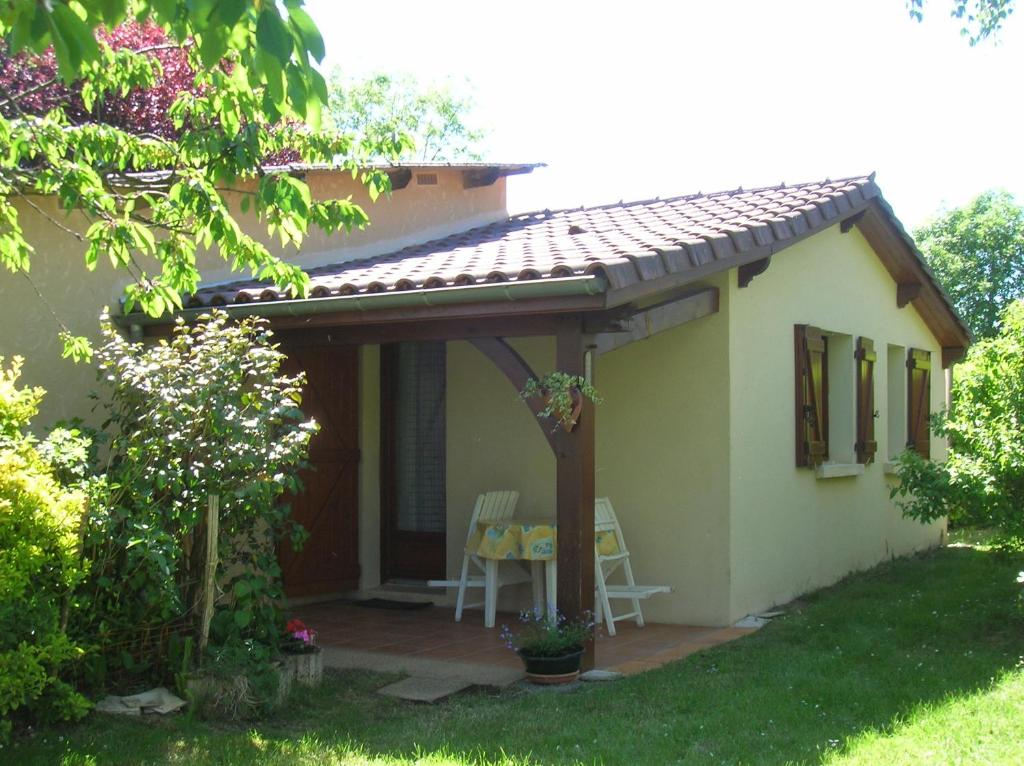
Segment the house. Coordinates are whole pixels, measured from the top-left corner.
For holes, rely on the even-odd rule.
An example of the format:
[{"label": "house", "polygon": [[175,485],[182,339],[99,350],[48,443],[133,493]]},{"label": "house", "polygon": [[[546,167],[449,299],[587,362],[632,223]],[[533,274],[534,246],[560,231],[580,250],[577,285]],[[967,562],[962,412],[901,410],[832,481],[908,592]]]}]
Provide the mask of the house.
[{"label": "house", "polygon": [[[641,580],[674,586],[644,608],[650,621],[723,626],[891,557],[939,544],[945,525],[906,521],[889,499],[892,459],[909,446],[939,461],[945,457],[944,441],[928,433],[928,415],[947,406],[946,370],[963,354],[970,337],[870,176],[509,216],[504,213],[504,177],[533,166],[457,165],[395,168],[397,190],[389,201],[368,207],[372,228],[342,240],[312,239],[299,257],[313,279],[311,298],[293,301],[266,285],[211,276],[183,313],[191,318],[212,307],[269,317],[294,362],[310,375],[304,404],[323,426],[310,457],[317,468],[295,508],[312,535],[304,551],[285,560],[286,585],[294,597],[320,597],[454,575],[460,565],[473,498],[490,489],[518,489],[522,516],[558,518],[558,604],[571,613],[593,604],[593,509],[595,496],[613,499]],[[82,412],[78,385],[49,349],[51,326],[25,328],[36,302],[4,276],[3,320],[2,354],[26,354],[26,382],[46,385],[62,414]],[[541,421],[517,394],[525,379],[554,370],[590,377],[603,402],[584,401],[578,427],[569,433]],[[33,278],[61,294],[63,306],[95,308],[116,296],[117,280],[79,280],[70,240],[40,251]],[[119,319],[136,336],[166,332],[166,323],[136,314]],[[310,185],[336,193],[346,179],[325,169],[311,169]],[[506,608],[528,604],[528,589],[502,591]]]}]

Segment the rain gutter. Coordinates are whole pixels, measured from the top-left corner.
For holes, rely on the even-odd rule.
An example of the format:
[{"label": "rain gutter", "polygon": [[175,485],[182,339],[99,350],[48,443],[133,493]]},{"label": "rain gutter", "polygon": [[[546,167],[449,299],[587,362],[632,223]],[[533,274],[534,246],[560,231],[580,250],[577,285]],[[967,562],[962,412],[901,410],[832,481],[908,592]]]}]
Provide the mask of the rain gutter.
[{"label": "rain gutter", "polygon": [[215,309],[223,311],[233,317],[259,316],[264,317],[297,317],[354,311],[370,312],[375,310],[429,306],[445,306],[472,303],[490,302],[497,303],[532,299],[599,295],[606,292],[608,285],[604,277],[597,275],[580,276],[453,287],[398,291],[317,298],[261,301],[206,306],[182,309],[171,314],[155,317],[139,312],[115,316],[114,321],[122,327],[137,328],[144,326],[169,324],[178,316],[189,322]]}]

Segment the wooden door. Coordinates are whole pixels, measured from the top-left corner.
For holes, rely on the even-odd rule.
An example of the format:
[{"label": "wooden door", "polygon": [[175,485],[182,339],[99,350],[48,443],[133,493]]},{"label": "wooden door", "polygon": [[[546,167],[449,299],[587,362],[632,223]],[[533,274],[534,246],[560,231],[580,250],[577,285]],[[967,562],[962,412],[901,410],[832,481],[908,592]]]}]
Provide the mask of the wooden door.
[{"label": "wooden door", "polygon": [[320,425],[320,431],[311,439],[309,460],[311,468],[302,472],[303,493],[290,499],[294,517],[310,534],[299,552],[284,542],[278,552],[286,594],[290,597],[312,596],[349,591],[358,587],[360,572],[358,557],[358,469],[359,465],[358,348],[353,346],[323,346],[288,349],[288,372],[306,371],[307,383],[303,390],[302,411]]}]

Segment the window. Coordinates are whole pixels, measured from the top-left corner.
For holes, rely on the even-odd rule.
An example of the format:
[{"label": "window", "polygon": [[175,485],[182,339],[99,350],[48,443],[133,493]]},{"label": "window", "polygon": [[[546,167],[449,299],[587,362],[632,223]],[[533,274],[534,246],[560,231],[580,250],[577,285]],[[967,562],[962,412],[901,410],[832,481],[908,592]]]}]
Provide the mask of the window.
[{"label": "window", "polygon": [[395,377],[396,385],[394,431],[396,508],[397,528],[404,531],[429,532],[445,532],[446,482],[446,431],[445,402],[446,380],[446,348],[444,342],[398,343]]},{"label": "window", "polygon": [[833,464],[850,465],[855,464],[856,418],[855,406],[856,398],[856,380],[855,373],[854,340],[850,335],[828,332],[826,336],[828,352],[828,399],[829,441],[828,462]]},{"label": "window", "polygon": [[796,389],[796,465],[801,466],[816,466],[829,459],[828,380],[828,342],[823,332],[818,328],[805,325],[795,325]]},{"label": "window", "polygon": [[924,458],[930,458],[930,432],[929,428],[930,408],[930,377],[931,355],[929,351],[911,348],[908,352],[906,365],[907,369],[907,448],[915,451]]},{"label": "window", "polygon": [[[856,370],[853,336],[829,332],[808,325],[796,325],[795,329],[796,357],[796,465],[808,467],[853,465],[860,452],[855,448],[858,442],[874,442],[873,421],[869,431],[863,431],[855,409],[862,387],[859,382],[860,367],[868,370],[866,374],[873,376],[873,359],[870,354],[865,357],[869,364],[868,369],[859,363]],[[829,475],[856,475],[848,471],[841,473],[830,470]],[[869,404],[873,414],[873,392]],[[873,389],[873,377],[866,384]],[[870,446],[865,444],[865,454]]]},{"label": "window", "polygon": [[906,363],[907,355],[906,348],[902,346],[891,345],[887,346],[887,418],[888,422],[887,435],[887,454],[890,461],[894,460],[906,449],[907,437],[907,368]]},{"label": "window", "polygon": [[875,409],[874,376],[876,357],[873,340],[861,336],[857,342],[855,355],[856,365],[856,438],[855,449],[857,463],[866,464],[873,462],[877,449],[875,433],[875,420],[877,413]]}]

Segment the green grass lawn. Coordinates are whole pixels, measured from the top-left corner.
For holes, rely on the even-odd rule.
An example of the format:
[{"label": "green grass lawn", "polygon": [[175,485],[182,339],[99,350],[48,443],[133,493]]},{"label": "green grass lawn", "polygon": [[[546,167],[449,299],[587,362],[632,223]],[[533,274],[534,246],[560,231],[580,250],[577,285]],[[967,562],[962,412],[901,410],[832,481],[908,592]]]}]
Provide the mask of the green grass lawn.
[{"label": "green grass lawn", "polygon": [[609,684],[588,685],[571,692],[466,693],[438,706],[404,703],[374,695],[374,690],[394,678],[363,673],[332,673],[318,693],[297,700],[274,719],[246,727],[206,723],[185,718],[129,720],[94,715],[79,725],[43,732],[0,751],[0,762],[18,764],[214,763],[219,764],[459,764],[592,763],[641,765],[683,763],[965,764],[1024,764],[1024,619],[1017,615],[1015,578],[1024,558],[970,547],[955,547],[883,566],[808,597],[758,633],[647,673]]}]

